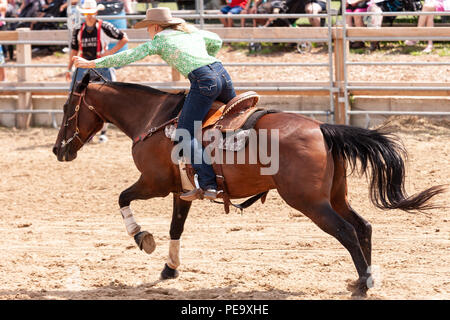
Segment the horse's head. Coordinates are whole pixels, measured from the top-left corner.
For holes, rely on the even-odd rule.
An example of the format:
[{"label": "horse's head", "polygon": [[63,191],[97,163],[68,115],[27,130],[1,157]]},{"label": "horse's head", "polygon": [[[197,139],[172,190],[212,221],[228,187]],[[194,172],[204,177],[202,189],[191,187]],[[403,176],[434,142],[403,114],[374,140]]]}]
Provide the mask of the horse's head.
[{"label": "horse's head", "polygon": [[71,161],[76,158],[78,150],[98,132],[103,126],[104,120],[94,108],[86,102],[87,91],[90,78],[90,72],[86,72],[82,80],[71,92],[68,99],[64,105],[64,113],[61,126],[52,152],[57,156],[58,161]]}]

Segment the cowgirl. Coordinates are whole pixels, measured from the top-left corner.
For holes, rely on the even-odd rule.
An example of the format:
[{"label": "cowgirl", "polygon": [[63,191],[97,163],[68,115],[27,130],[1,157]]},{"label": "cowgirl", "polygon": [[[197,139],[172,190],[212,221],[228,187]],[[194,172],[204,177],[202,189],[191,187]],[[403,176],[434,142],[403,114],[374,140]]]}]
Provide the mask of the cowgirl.
[{"label": "cowgirl", "polygon": [[[217,186],[215,174],[213,167],[204,160],[201,142],[196,139],[194,128],[194,121],[202,122],[215,100],[226,103],[236,96],[230,77],[220,62],[215,56],[223,44],[217,34],[203,30],[199,30],[192,26],[188,26],[183,19],[172,17],[170,9],[162,7],[147,9],[146,18],[136,24],[133,28],[146,28],[152,40],[132,49],[94,60],[88,61],[77,56],[73,58],[76,67],[89,68],[99,68],[120,67],[144,58],[149,55],[156,54],[190,80],[191,86],[183,107],[178,123],[178,128],[187,130],[190,135],[191,163],[198,176],[199,185],[204,193],[204,198],[211,200],[217,198]],[[181,195],[181,199],[188,201],[196,200],[199,193],[197,189]],[[200,163],[195,163],[194,159],[201,159]]]}]

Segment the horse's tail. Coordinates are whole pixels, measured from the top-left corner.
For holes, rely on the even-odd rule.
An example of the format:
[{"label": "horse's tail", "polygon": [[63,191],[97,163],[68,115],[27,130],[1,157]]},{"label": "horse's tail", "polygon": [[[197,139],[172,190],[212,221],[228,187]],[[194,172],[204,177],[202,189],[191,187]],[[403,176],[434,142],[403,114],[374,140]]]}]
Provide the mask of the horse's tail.
[{"label": "horse's tail", "polygon": [[[324,138],[334,157],[342,158],[349,163],[352,171],[356,168],[356,163],[358,159],[361,164],[361,173],[369,173],[370,185],[370,195],[372,203],[377,207],[383,209],[400,209],[406,211],[419,211],[432,209],[439,207],[427,202],[434,196],[441,193],[446,189],[442,186],[434,186],[412,196],[407,196],[404,185],[405,175],[405,167],[404,160],[408,156],[400,140],[392,134],[389,129],[385,127],[375,130],[370,130],[357,127],[342,125],[322,124],[320,128],[323,134]],[[369,162],[372,170],[369,172],[368,167]]]}]

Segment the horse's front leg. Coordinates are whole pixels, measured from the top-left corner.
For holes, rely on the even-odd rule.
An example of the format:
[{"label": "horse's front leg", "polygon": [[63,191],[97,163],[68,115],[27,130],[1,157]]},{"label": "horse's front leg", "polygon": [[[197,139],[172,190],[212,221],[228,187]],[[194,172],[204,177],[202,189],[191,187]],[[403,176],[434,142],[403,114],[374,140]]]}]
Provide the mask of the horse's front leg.
[{"label": "horse's front leg", "polygon": [[169,252],[168,259],[161,274],[161,279],[172,279],[177,277],[179,273],[176,269],[180,264],[180,238],[182,233],[184,229],[184,225],[191,205],[191,203],[180,199],[179,194],[174,194],[173,199],[173,212],[170,229],[170,237]]},{"label": "horse's front leg", "polygon": [[120,194],[119,199],[120,212],[124,220],[125,226],[128,234],[133,237],[139,248],[149,254],[150,254],[155,250],[156,246],[153,235],[146,231],[141,231],[141,226],[136,221],[130,206],[131,201],[139,199],[144,200],[157,196],[161,196],[161,194],[155,192],[152,188],[152,184],[147,183],[145,178],[142,174],[138,181],[130,187],[125,190]]}]

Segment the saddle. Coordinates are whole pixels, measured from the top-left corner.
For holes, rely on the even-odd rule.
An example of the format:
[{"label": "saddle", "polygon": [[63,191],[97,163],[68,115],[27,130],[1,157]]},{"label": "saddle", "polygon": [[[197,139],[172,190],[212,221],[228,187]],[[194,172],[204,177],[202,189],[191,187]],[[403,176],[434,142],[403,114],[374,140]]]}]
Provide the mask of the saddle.
[{"label": "saddle", "polygon": [[235,131],[241,128],[250,116],[259,109],[255,108],[260,96],[255,91],[248,91],[237,96],[231,100],[225,105],[218,101],[215,102],[206,116],[202,126],[203,129],[210,128],[214,128],[219,130],[222,132],[226,132]]},{"label": "saddle", "polygon": [[[250,91],[238,95],[226,104],[216,101],[210,109],[202,125],[202,129],[207,130],[213,128],[220,130],[223,134],[244,131],[252,128],[260,118],[268,113],[279,112],[255,107],[259,100],[259,96],[256,92]],[[231,203],[221,164],[213,163],[213,168],[216,174],[216,178],[219,190],[223,191],[219,194],[223,199],[223,203],[225,208],[225,212],[229,214],[229,207],[231,205],[241,210],[248,207],[259,199],[264,203],[268,191],[255,195],[241,204],[236,205]],[[194,171],[191,165],[179,159],[179,170],[183,192],[193,190],[199,187],[195,177]],[[164,129],[167,137],[173,139],[175,132],[178,117],[169,120],[158,126],[154,127],[133,139],[133,147],[141,141],[143,141],[160,130]],[[238,151],[240,148],[234,148],[233,151]],[[245,148],[245,142],[240,145]],[[235,136],[231,136],[233,141]]]},{"label": "saddle", "polygon": [[[262,116],[273,111],[257,108],[256,105],[259,100],[259,95],[253,91],[249,91],[239,95],[234,98],[225,105],[216,101],[213,105],[205,118],[202,127],[204,131],[212,128],[220,130],[223,133],[233,133],[243,129],[251,129]],[[241,210],[248,207],[260,198],[264,204],[267,192],[256,195],[241,204],[236,205],[231,203],[227,186],[221,164],[213,163],[212,165],[216,175],[216,179],[219,189],[223,191],[218,195],[223,198],[223,202],[226,213],[229,213],[229,207],[231,205]],[[195,178],[194,171],[191,165],[179,159],[179,167],[182,186],[184,192],[198,188],[198,183]]]}]

